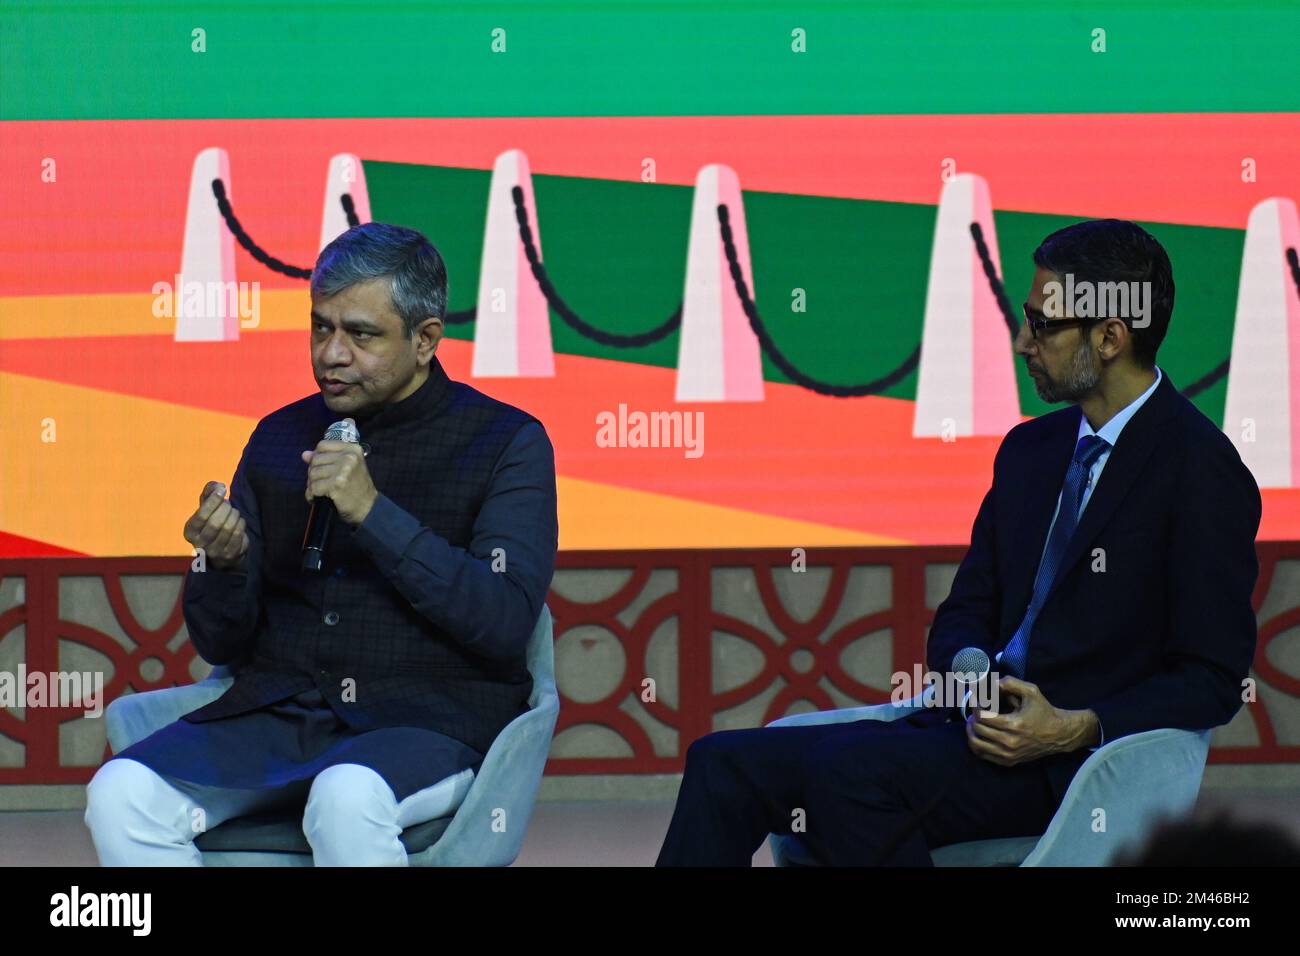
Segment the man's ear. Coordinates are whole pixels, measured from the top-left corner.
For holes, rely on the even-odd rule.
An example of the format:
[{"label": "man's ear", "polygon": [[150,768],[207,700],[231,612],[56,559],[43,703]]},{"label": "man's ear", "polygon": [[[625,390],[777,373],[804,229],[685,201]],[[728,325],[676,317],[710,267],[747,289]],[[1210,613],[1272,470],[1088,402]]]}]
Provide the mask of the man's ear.
[{"label": "man's ear", "polygon": [[1121,320],[1107,321],[1101,324],[1103,328],[1103,338],[1099,348],[1105,358],[1114,358],[1122,352],[1124,341],[1131,338],[1132,333],[1126,323]]},{"label": "man's ear", "polygon": [[440,317],[432,316],[419,326],[416,331],[417,343],[417,358],[423,363],[431,360],[436,351],[444,333],[444,323]]}]

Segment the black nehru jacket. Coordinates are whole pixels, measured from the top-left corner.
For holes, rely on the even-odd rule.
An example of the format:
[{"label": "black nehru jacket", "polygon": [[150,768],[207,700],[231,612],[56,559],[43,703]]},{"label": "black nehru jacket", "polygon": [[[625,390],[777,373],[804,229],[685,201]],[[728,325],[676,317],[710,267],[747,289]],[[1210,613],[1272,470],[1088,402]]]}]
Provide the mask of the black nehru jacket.
[{"label": "black nehru jacket", "polygon": [[448,377],[435,357],[427,381],[403,400],[355,418],[368,453],[365,462],[380,496],[364,521],[353,529],[336,517],[323,572],[302,572],[302,543],[310,507],[305,497],[307,466],[300,453],[315,447],[337,415],[317,393],[264,417],[248,441],[232,484],[231,501],[248,520],[250,544],[245,573],[190,570],[186,579],[182,610],[198,654],[211,663],[233,665],[236,680],[223,696],[183,718],[195,723],[241,714],[316,688],[334,712],[355,731],[414,726],[454,737],[483,753],[506,724],[525,709],[532,684],[526,666],[526,646],[552,580],[558,537],[553,449],[537,419]]}]

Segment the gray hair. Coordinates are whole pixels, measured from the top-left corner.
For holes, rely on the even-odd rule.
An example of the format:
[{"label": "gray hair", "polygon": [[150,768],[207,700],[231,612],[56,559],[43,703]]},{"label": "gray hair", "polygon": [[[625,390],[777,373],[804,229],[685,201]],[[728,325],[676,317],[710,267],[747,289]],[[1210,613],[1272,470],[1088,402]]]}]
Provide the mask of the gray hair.
[{"label": "gray hair", "polygon": [[391,298],[394,309],[401,318],[406,337],[410,338],[419,326],[431,316],[444,318],[447,300],[447,278],[444,261],[435,246],[419,231],[385,223],[369,222],[350,228],[321,250],[311,274],[311,292],[329,297],[356,283],[382,277],[391,277]]}]

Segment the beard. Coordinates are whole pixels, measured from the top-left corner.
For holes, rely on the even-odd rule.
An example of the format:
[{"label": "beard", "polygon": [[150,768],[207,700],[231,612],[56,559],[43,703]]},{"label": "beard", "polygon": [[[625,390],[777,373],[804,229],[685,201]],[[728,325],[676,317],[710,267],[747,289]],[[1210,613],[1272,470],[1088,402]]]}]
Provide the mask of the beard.
[{"label": "beard", "polygon": [[1070,364],[1061,380],[1052,379],[1044,368],[1041,377],[1035,380],[1035,387],[1040,398],[1046,402],[1053,403],[1064,401],[1077,402],[1098,385],[1100,378],[1100,369],[1094,361],[1089,341],[1085,339],[1073,355]]}]

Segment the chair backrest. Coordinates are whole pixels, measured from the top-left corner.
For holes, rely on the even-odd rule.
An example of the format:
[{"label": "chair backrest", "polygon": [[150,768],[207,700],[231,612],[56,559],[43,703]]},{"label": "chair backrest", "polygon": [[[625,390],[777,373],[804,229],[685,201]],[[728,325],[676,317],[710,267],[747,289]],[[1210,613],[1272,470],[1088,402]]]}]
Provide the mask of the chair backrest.
[{"label": "chair backrest", "polygon": [[[1075,773],[1050,824],[1022,866],[1107,866],[1116,852],[1139,843],[1161,819],[1178,817],[1190,811],[1196,802],[1209,749],[1211,730],[1189,730],[1166,728],[1132,734],[1115,739],[1091,754]],[[1105,811],[1104,817],[1097,817],[1099,808]]]}]

